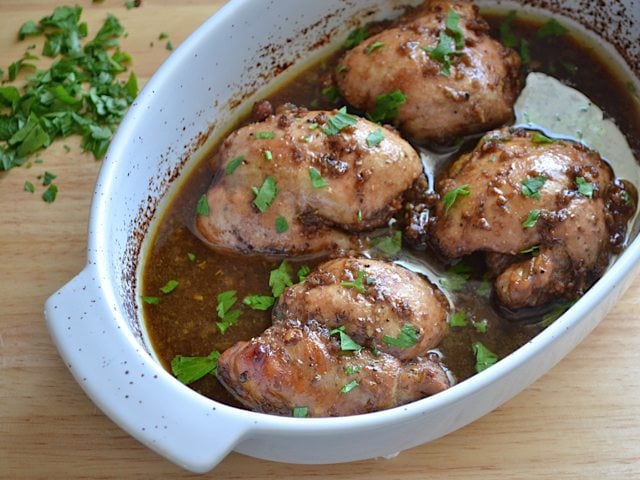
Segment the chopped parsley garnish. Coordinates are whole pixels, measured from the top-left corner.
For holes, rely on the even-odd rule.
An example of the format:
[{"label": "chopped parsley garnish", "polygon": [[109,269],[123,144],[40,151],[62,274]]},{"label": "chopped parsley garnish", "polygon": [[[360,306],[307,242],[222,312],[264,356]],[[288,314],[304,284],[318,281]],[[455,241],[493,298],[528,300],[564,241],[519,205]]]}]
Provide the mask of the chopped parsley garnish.
[{"label": "chopped parsley garnish", "polygon": [[264,156],[267,161],[272,161],[273,159],[273,155],[271,151],[269,150],[265,150],[264,152]]},{"label": "chopped parsley garnish", "polygon": [[574,180],[578,186],[578,192],[582,195],[592,198],[595,185],[586,181],[584,177],[578,177]]},{"label": "chopped parsley garnish", "polygon": [[306,278],[309,273],[310,273],[310,268],[306,265],[302,265],[299,269],[297,273],[298,279],[299,282],[303,282]]},{"label": "chopped parsley garnish", "polygon": [[145,296],[143,295],[139,298],[141,298],[143,302],[148,303],[146,304],[156,305],[160,303],[160,298],[155,296]]},{"label": "chopped parsley garnish", "polygon": [[561,24],[555,19],[552,18],[540,27],[537,32],[537,36],[540,38],[545,38],[552,37],[561,36],[567,33],[568,29]]},{"label": "chopped parsley garnish", "polygon": [[459,14],[454,10],[452,9],[447,12],[447,14],[445,22],[446,30],[451,36],[455,42],[456,49],[461,50],[464,46],[464,33],[459,24],[460,18]]},{"label": "chopped parsley garnish", "polygon": [[443,196],[441,200],[444,205],[445,215],[447,215],[449,210],[454,204],[458,198],[458,197],[467,196],[470,194],[469,185],[465,184],[455,188],[449,191]]},{"label": "chopped parsley garnish", "polygon": [[167,41],[166,45],[165,46],[166,50],[171,51],[173,50],[173,46],[171,41]]},{"label": "chopped parsley garnish", "polygon": [[523,221],[522,226],[525,228],[533,228],[536,224],[542,212],[541,210],[537,209],[532,209],[528,214],[526,219]]},{"label": "chopped parsley garnish", "polygon": [[164,286],[159,289],[165,294],[171,293],[174,290],[178,287],[179,283],[177,280],[169,280]]},{"label": "chopped parsley garnish", "polygon": [[282,216],[279,215],[276,219],[275,222],[275,228],[277,233],[279,234],[283,233],[287,231],[289,227],[287,220]]},{"label": "chopped parsley garnish", "polygon": [[366,48],[365,52],[366,54],[370,54],[376,50],[384,46],[386,44],[385,43],[381,41],[377,41],[372,43]]},{"label": "chopped parsley garnish", "polygon": [[278,298],[282,294],[286,287],[293,285],[293,282],[289,273],[290,269],[289,262],[283,261],[280,266],[276,269],[271,271],[269,281],[269,287],[271,287],[274,298]]},{"label": "chopped parsley garnish", "polygon": [[549,144],[555,143],[556,140],[550,138],[540,133],[537,132],[533,134],[531,138],[531,142],[536,145],[540,145]]},{"label": "chopped parsley garnish", "polygon": [[472,323],[477,332],[481,333],[485,333],[487,332],[488,322],[486,319],[484,319],[480,321],[472,321]]},{"label": "chopped parsley garnish", "polygon": [[335,70],[336,73],[341,73],[345,71],[346,71],[347,67],[345,65],[341,64],[337,66]]},{"label": "chopped parsley garnish", "polygon": [[381,128],[379,128],[374,131],[368,134],[366,141],[367,145],[369,148],[373,148],[377,146],[384,140],[384,136],[383,132]]},{"label": "chopped parsley garnish", "polygon": [[32,182],[28,181],[25,181],[23,189],[28,192],[33,193],[35,192],[35,187]]},{"label": "chopped parsley garnish", "polygon": [[251,309],[256,310],[266,311],[273,306],[275,302],[275,298],[271,296],[259,295],[252,295],[246,296],[243,300],[243,304],[248,305]]},{"label": "chopped parsley garnish", "polygon": [[221,334],[224,334],[228,328],[236,323],[238,318],[241,314],[241,310],[230,310],[237,301],[236,292],[235,290],[228,290],[217,295],[217,306],[216,310],[220,322],[216,322]]},{"label": "chopped parsley garnish", "polygon": [[359,118],[348,113],[345,106],[340,108],[337,113],[328,119],[326,125],[322,127],[322,131],[329,136],[338,134],[339,132],[348,127],[355,125]]},{"label": "chopped parsley garnish", "polygon": [[275,180],[272,176],[267,176],[259,190],[254,187],[253,191],[255,195],[255,198],[253,202],[257,209],[262,213],[268,210],[268,209],[273,202],[278,192],[278,189]]},{"label": "chopped parsley garnish", "polygon": [[480,372],[488,368],[497,362],[498,359],[497,355],[492,352],[480,342],[474,342],[472,345],[472,349],[474,354],[476,358],[476,362],[475,366],[476,372]]},{"label": "chopped parsley garnish", "polygon": [[394,120],[398,115],[400,107],[406,103],[407,97],[401,90],[398,89],[392,92],[383,94],[376,97],[376,101],[374,109],[372,112],[367,113],[367,117],[372,121],[376,123],[388,122]]},{"label": "chopped parsley garnish", "polygon": [[454,39],[449,36],[445,32],[441,32],[439,38],[438,44],[434,48],[422,47],[429,55],[434,60],[441,64],[441,75],[449,77],[450,73],[451,64],[452,65],[450,56],[458,54],[461,52],[456,51]]},{"label": "chopped parsley garnish", "polygon": [[323,178],[320,173],[317,169],[313,167],[309,167],[308,171],[312,185],[314,188],[318,189],[327,187],[329,185],[328,181]]},{"label": "chopped parsley garnish", "polygon": [[521,191],[524,196],[533,198],[540,199],[539,189],[542,188],[547,180],[547,176],[538,176],[534,177],[527,177],[526,179],[521,181]]},{"label": "chopped parsley garnish", "polygon": [[463,262],[459,262],[451,267],[445,274],[440,283],[443,288],[452,292],[462,290],[471,276],[472,268]]},{"label": "chopped parsley garnish", "polygon": [[531,255],[535,254],[539,251],[540,247],[540,245],[534,245],[530,247],[522,250],[518,253],[523,254],[531,254]]},{"label": "chopped parsley garnish", "polygon": [[[8,68],[8,81],[14,81],[22,70],[32,70],[33,74],[26,78],[21,89],[8,85],[0,86],[0,171],[23,165],[31,154],[49,146],[56,139],[75,134],[83,135],[82,148],[91,152],[97,159],[104,157],[114,129],[137,94],[137,80],[133,72],[125,83],[118,81],[116,76],[125,70],[132,57],[119,49],[118,40],[125,31],[116,18],[109,15],[94,38],[82,45],[81,41],[88,36],[87,24],[80,21],[82,7],[56,7],[52,14],[42,18],[39,22],[27,21],[19,29],[18,36],[21,41],[28,36],[43,35],[45,39],[41,55],[54,59],[47,70],[40,70],[31,61],[40,59],[28,51]],[[42,198],[48,202],[54,202],[58,188],[50,183]]]},{"label": "chopped parsley garnish", "polygon": [[489,298],[489,297],[491,293],[491,284],[488,278],[485,276],[480,282],[477,286],[475,290],[478,295],[485,298]]},{"label": "chopped parsley garnish", "polygon": [[48,186],[48,187],[42,195],[42,199],[47,203],[53,203],[55,200],[57,196],[58,191],[58,187],[54,184],[52,184]]},{"label": "chopped parsley garnish", "polygon": [[173,358],[171,362],[171,367],[173,375],[181,382],[186,385],[194,382],[209,374],[215,375],[217,370],[218,360],[220,353],[214,350],[211,354],[205,357],[191,357],[179,355]]},{"label": "chopped parsley garnish", "polygon": [[168,39],[169,35],[169,34],[165,32],[161,32],[158,37],[158,40],[163,40]]},{"label": "chopped parsley garnish", "polygon": [[362,27],[352,30],[342,46],[346,49],[351,49],[358,45],[367,38],[368,38],[369,34],[366,27]]},{"label": "chopped parsley garnish", "polygon": [[188,251],[187,256],[189,260],[189,261],[194,262],[196,261],[196,255],[193,253],[189,252]]},{"label": "chopped parsley garnish", "polygon": [[576,302],[565,302],[556,306],[549,312],[543,315],[542,323],[542,327],[545,328],[552,324],[565,312]]},{"label": "chopped parsley garnish", "polygon": [[340,97],[340,93],[339,89],[335,86],[331,86],[324,88],[321,90],[321,94],[325,97],[331,102],[336,102],[336,100]]},{"label": "chopped parsley garnish", "polygon": [[401,348],[408,348],[413,346],[417,343],[419,335],[418,331],[413,325],[409,324],[404,324],[401,328],[401,330],[397,337],[392,337],[385,335],[383,338],[383,342],[388,345]]},{"label": "chopped parsley garnish", "polygon": [[42,179],[42,184],[43,186],[47,186],[51,184],[54,179],[58,177],[57,176],[47,171],[45,171],[43,176]]},{"label": "chopped parsley garnish", "polygon": [[230,175],[244,162],[245,158],[245,157],[241,155],[233,159],[226,165],[225,170],[225,175]]},{"label": "chopped parsley garnish", "polygon": [[350,336],[345,333],[345,328],[347,328],[343,325],[330,331],[330,335],[338,335],[340,339],[340,347],[342,351],[360,351],[363,347],[356,343]]},{"label": "chopped parsley garnish", "polygon": [[344,371],[346,375],[353,375],[359,372],[360,371],[360,367],[352,365],[347,365],[346,367],[345,365]]},{"label": "chopped parsley garnish", "polygon": [[342,393],[348,393],[359,385],[359,383],[357,380],[353,380],[342,387],[340,391]]},{"label": "chopped parsley garnish", "polygon": [[530,53],[529,42],[525,39],[524,38],[520,40],[520,46],[519,51],[521,59],[522,64],[524,65],[528,65],[531,61],[531,55]]},{"label": "chopped parsley garnish", "polygon": [[270,131],[263,131],[259,132],[255,132],[255,138],[258,139],[274,139],[276,135],[275,134],[274,132]]},{"label": "chopped parsley garnish", "polygon": [[400,230],[396,230],[393,234],[386,236],[376,238],[371,241],[372,246],[379,250],[388,255],[395,255],[401,250],[402,246],[402,234]]},{"label": "chopped parsley garnish", "polygon": [[464,327],[468,325],[467,317],[465,312],[459,311],[455,311],[449,318],[448,324],[452,327]]},{"label": "chopped parsley garnish", "polygon": [[357,278],[353,281],[345,281],[341,282],[341,286],[348,288],[354,288],[361,293],[366,293],[366,289],[364,283],[370,285],[375,283],[375,279],[371,277],[366,277],[364,271],[358,270],[357,274]]},{"label": "chopped parsley garnish", "polygon": [[510,10],[506,16],[504,21],[500,24],[500,39],[502,44],[507,47],[512,48],[516,48],[518,44],[518,39],[512,31],[512,25],[517,13],[515,10]]},{"label": "chopped parsley garnish", "polygon": [[203,216],[209,216],[210,213],[210,209],[208,203],[206,194],[203,194],[199,199],[197,203],[196,210],[197,214]]},{"label": "chopped parsley garnish", "polygon": [[306,407],[294,407],[292,410],[292,416],[298,418],[304,418],[308,416],[308,411],[309,411],[308,407],[304,406]]}]

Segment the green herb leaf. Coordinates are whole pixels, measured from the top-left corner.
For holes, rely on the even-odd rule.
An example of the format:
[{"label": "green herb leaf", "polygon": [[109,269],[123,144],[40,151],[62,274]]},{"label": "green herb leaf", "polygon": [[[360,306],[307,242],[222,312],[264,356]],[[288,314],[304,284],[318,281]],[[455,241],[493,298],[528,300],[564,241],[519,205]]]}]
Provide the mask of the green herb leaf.
[{"label": "green herb leaf", "polygon": [[344,369],[345,374],[351,376],[349,375],[353,375],[359,372],[360,371],[360,367],[352,365],[346,365]]},{"label": "green herb leaf", "polygon": [[529,65],[531,61],[531,56],[530,52],[529,43],[526,39],[522,38],[520,41],[520,46],[519,51],[521,59],[522,64],[525,65]]},{"label": "green herb leaf", "polygon": [[343,45],[343,49],[351,49],[358,45],[367,38],[369,35],[366,27],[361,27],[351,31],[349,35]]},{"label": "green herb leaf", "polygon": [[368,134],[366,141],[367,145],[369,148],[373,148],[377,146],[384,140],[384,136],[383,132],[381,128],[379,128],[374,131]]},{"label": "green herb leaf", "polygon": [[401,250],[402,246],[402,232],[398,230],[393,233],[393,234],[386,236],[376,238],[371,241],[372,245],[377,249],[388,255],[395,255]]},{"label": "green herb leaf", "polygon": [[57,196],[58,191],[58,187],[54,184],[50,184],[47,189],[42,195],[42,199],[47,203],[53,203],[55,200]]},{"label": "green herb leaf", "polygon": [[459,24],[460,18],[459,14],[454,10],[450,9],[447,13],[445,22],[446,30],[451,36],[454,39],[456,48],[458,51],[464,47],[464,33]]},{"label": "green herb leaf", "polygon": [[366,48],[365,52],[367,55],[384,46],[386,44],[385,43],[381,41],[377,41],[372,43]]},{"label": "green herb leaf", "polygon": [[289,228],[289,226],[287,220],[282,216],[278,216],[275,221],[275,228],[277,233],[280,234],[286,232]]},{"label": "green herb leaf", "polygon": [[537,32],[537,36],[540,38],[545,38],[552,37],[561,36],[568,33],[568,29],[561,24],[555,19],[552,18],[540,27]]},{"label": "green herb leaf", "polygon": [[441,201],[443,202],[445,215],[447,215],[449,210],[454,204],[458,198],[458,197],[467,196],[470,194],[469,184],[465,184],[457,187],[449,191],[442,197]]},{"label": "green herb leaf", "polygon": [[547,180],[547,176],[537,176],[535,177],[528,177],[524,180],[521,181],[521,192],[525,197],[529,197],[537,199],[540,199],[539,189],[542,188]]},{"label": "green herb leaf", "polygon": [[532,254],[532,255],[538,252],[540,248],[540,245],[534,245],[530,247],[522,250],[518,253],[523,254]]},{"label": "green herb leaf", "polygon": [[259,295],[252,295],[246,296],[243,300],[243,304],[248,305],[251,309],[265,311],[269,309],[273,306],[275,302],[275,298],[271,296]]},{"label": "green herb leaf", "polygon": [[195,262],[196,260],[196,255],[190,252],[188,252],[187,255],[188,259],[192,262]]},{"label": "green herb leaf", "polygon": [[360,351],[363,347],[356,343],[350,336],[345,333],[345,328],[347,328],[343,325],[339,327],[330,331],[330,335],[338,335],[340,339],[341,351]]},{"label": "green herb leaf", "polygon": [[278,298],[282,294],[286,287],[292,286],[293,282],[290,275],[290,267],[287,261],[283,261],[280,266],[276,269],[270,272],[269,283],[269,287],[271,287],[274,298]]},{"label": "green herb leaf", "polygon": [[25,181],[23,189],[28,192],[33,193],[35,192],[35,187],[32,182],[26,181]]},{"label": "green herb leaf", "polygon": [[509,11],[504,20],[500,26],[500,35],[501,43],[505,46],[511,48],[516,48],[518,44],[518,39],[512,31],[512,26],[517,14],[518,13],[514,10]]},{"label": "green herb leaf", "polygon": [[556,142],[556,140],[550,138],[540,133],[537,132],[532,135],[531,139],[531,143],[537,145],[552,144]]},{"label": "green herb leaf", "polygon": [[269,150],[265,150],[264,152],[265,160],[270,161],[274,160],[273,159],[273,155],[271,151]]},{"label": "green herb leaf", "polygon": [[452,327],[464,327],[468,325],[467,317],[465,312],[459,311],[455,311],[449,318],[448,324]]},{"label": "green herb leaf", "polygon": [[209,216],[210,212],[210,207],[209,207],[206,194],[203,194],[199,199],[197,203],[196,210],[197,214],[205,217]]},{"label": "green herb leaf", "polygon": [[461,53],[456,51],[454,39],[452,38],[444,32],[440,32],[438,44],[433,48],[423,47],[423,50],[427,52],[431,58],[441,64],[441,75],[448,77],[450,75],[451,61],[451,56]]},{"label": "green herb leaf", "polygon": [[38,35],[42,33],[42,29],[33,21],[29,20],[22,25],[18,33],[19,40],[24,40],[27,36]]},{"label": "green herb leaf", "polygon": [[220,354],[215,350],[211,354],[205,357],[190,357],[179,355],[173,358],[171,362],[171,367],[173,375],[181,382],[186,385],[194,382],[209,374],[216,375],[218,361]]},{"label": "green herb leaf", "polygon": [[298,279],[299,282],[303,282],[306,278],[309,273],[310,273],[310,268],[306,265],[302,265],[299,269],[297,273]]},{"label": "green herb leaf", "polygon": [[310,166],[308,170],[312,186],[317,189],[324,188],[329,185],[328,181],[323,178],[320,173],[317,169]]},{"label": "green herb leaf", "polygon": [[167,41],[166,45],[165,46],[166,50],[171,51],[173,50],[173,46],[171,41]]},{"label": "green herb leaf", "polygon": [[357,380],[353,380],[342,387],[340,391],[342,393],[348,393],[359,385],[359,383]]},{"label": "green herb leaf", "polygon": [[375,106],[373,111],[367,114],[367,117],[372,121],[376,123],[388,122],[394,120],[398,115],[400,107],[406,103],[407,97],[401,90],[397,89],[395,91],[377,96]]},{"label": "green herb leaf", "polygon": [[221,321],[216,323],[222,335],[224,335],[227,329],[237,323],[237,319],[241,314],[241,310],[230,310],[237,301],[236,292],[235,290],[228,290],[217,295],[217,309],[216,307],[217,314]]},{"label": "green herb leaf", "polygon": [[419,336],[418,337],[419,332],[413,325],[409,324],[405,324],[401,327],[401,331],[397,337],[392,337],[385,335],[383,338],[383,342],[388,345],[397,347],[402,348],[408,348],[413,346],[417,343]]},{"label": "green herb leaf", "polygon": [[328,119],[326,125],[322,127],[322,131],[328,136],[335,135],[344,129],[351,126],[355,125],[358,121],[358,117],[347,113],[346,107],[341,107],[337,113]]},{"label": "green herb leaf", "polygon": [[325,97],[331,102],[336,102],[336,100],[340,97],[340,93],[339,89],[335,86],[331,86],[324,88],[321,90],[321,94]]},{"label": "green herb leaf", "polygon": [[544,329],[553,323],[565,312],[572,306],[575,304],[575,300],[574,302],[564,302],[556,306],[549,312],[543,315],[542,324],[541,324]]},{"label": "green herb leaf", "polygon": [[255,193],[256,197],[253,202],[257,209],[262,213],[268,210],[271,205],[275,199],[278,192],[278,189],[275,180],[272,176],[267,176],[259,190]]},{"label": "green herb leaf", "polygon": [[160,303],[160,298],[155,296],[144,296],[144,295],[139,298],[141,298],[143,302],[148,303],[146,304],[156,305]]},{"label": "green herb leaf", "polygon": [[341,286],[348,288],[354,288],[361,293],[366,293],[366,289],[363,281],[368,285],[375,283],[375,279],[371,277],[365,277],[365,272],[360,269],[357,273],[357,278],[353,281],[345,281],[341,282]]},{"label": "green herb leaf", "polygon": [[178,281],[174,280],[169,280],[164,286],[159,289],[165,294],[171,293],[174,290],[178,287],[179,283]]},{"label": "green herb leaf", "polygon": [[245,158],[245,157],[241,155],[231,160],[226,166],[224,172],[225,170],[225,175],[230,175],[244,162]]},{"label": "green herb leaf", "polygon": [[578,192],[582,195],[592,198],[595,186],[595,184],[587,182],[584,177],[578,177],[574,180],[578,186]]},{"label": "green herb leaf", "polygon": [[276,135],[275,134],[274,132],[270,131],[263,131],[259,132],[255,132],[255,138],[258,139],[274,139]]},{"label": "green herb leaf", "polygon": [[484,319],[480,321],[472,321],[472,323],[477,332],[481,333],[485,333],[487,332],[488,324],[488,320]]},{"label": "green herb leaf", "polygon": [[472,268],[461,261],[451,267],[445,274],[440,283],[443,288],[451,292],[462,290],[471,276]]},{"label": "green herb leaf", "polygon": [[136,7],[135,6],[134,0],[126,0],[125,2],[125,6],[128,10]]},{"label": "green herb leaf", "polygon": [[485,298],[489,298],[491,293],[491,284],[488,278],[483,278],[479,284],[477,286],[475,290],[478,295]]},{"label": "green herb leaf", "polygon": [[533,228],[536,224],[542,212],[541,210],[537,209],[532,209],[528,214],[527,218],[523,221],[522,226],[525,228]]},{"label": "green herb leaf", "polygon": [[308,416],[308,411],[309,411],[308,407],[304,406],[306,407],[294,407],[292,410],[292,416],[296,418],[304,418]]},{"label": "green herb leaf", "polygon": [[169,34],[165,32],[161,32],[158,37],[158,40],[164,40],[169,38]]},{"label": "green herb leaf", "polygon": [[474,342],[472,345],[472,349],[474,354],[476,358],[476,372],[480,372],[488,368],[497,362],[498,358],[497,355],[492,352],[480,342]]},{"label": "green herb leaf", "polygon": [[57,176],[51,172],[45,171],[43,176],[42,183],[43,186],[47,186],[51,184],[54,179],[58,177]]}]

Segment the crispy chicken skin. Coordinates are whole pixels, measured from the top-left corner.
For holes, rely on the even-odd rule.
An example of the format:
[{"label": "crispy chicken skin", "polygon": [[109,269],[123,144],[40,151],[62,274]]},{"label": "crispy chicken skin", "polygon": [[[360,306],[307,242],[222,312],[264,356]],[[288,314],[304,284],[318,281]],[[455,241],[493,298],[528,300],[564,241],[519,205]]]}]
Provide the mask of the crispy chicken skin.
[{"label": "crispy chicken skin", "polygon": [[[383,261],[351,258],[342,258],[323,263],[308,276],[305,282],[292,286],[282,295],[274,312],[275,317],[303,321],[314,320],[331,329],[345,326],[345,332],[359,344],[371,348],[375,348],[403,360],[418,356],[437,345],[447,333],[447,322],[448,304],[442,293],[431,285],[421,276],[408,270]],[[404,324],[411,324],[418,332],[418,342],[409,348],[395,347],[384,342],[384,337],[398,337]],[[343,282],[353,283],[362,271],[362,290],[354,287],[345,288]]]},{"label": "crispy chicken skin", "polygon": [[[337,134],[329,135],[322,131],[337,111],[310,111],[289,107],[258,122],[250,124],[235,131],[223,142],[216,160],[218,171],[206,196],[210,210],[209,216],[198,215],[197,228],[204,240],[214,247],[248,253],[261,253],[295,255],[351,248],[352,234],[383,226],[400,207],[402,195],[422,172],[422,165],[416,151],[394,132],[360,118],[355,125],[344,128]],[[277,192],[270,206],[262,213],[255,205],[256,194],[251,188],[260,189],[268,176],[275,181]],[[314,168],[326,182],[326,186],[313,186],[309,168]],[[378,130],[385,136],[380,143],[369,147],[367,137]],[[289,226],[285,232],[276,232],[276,219],[283,216]],[[236,159],[243,160],[233,171],[229,172]]]},{"label": "crispy chicken skin", "polygon": [[[468,195],[459,195],[447,211],[444,200],[438,203],[432,230],[432,242],[446,257],[457,258],[478,251],[487,252],[487,263],[495,278],[495,293],[499,303],[510,309],[539,306],[559,297],[575,299],[601,275],[608,264],[612,252],[617,251],[625,235],[626,223],[635,210],[636,194],[623,182],[615,180],[611,167],[597,153],[576,142],[565,140],[550,141],[538,132],[506,129],[488,133],[473,151],[460,157],[435,187],[442,198],[457,188],[467,187]],[[543,183],[537,186],[529,182],[542,179]]]},{"label": "crispy chicken skin", "polygon": [[[274,324],[259,336],[247,342],[238,342],[219,357],[217,375],[222,384],[251,410],[291,416],[294,407],[307,407],[309,416],[338,416],[365,413],[401,405],[444,390],[450,386],[450,381],[437,356],[427,350],[436,346],[446,331],[447,308],[434,287],[416,275],[392,263],[351,258],[330,261],[321,265],[300,284],[286,289],[273,312]],[[402,326],[412,324],[418,332],[417,344],[406,348],[385,348],[383,334],[397,337]],[[345,325],[345,333],[364,348],[348,350],[342,349],[341,336],[334,328]],[[357,271],[364,271],[368,277],[363,278],[366,293],[355,292],[353,287],[341,283],[357,279]],[[379,353],[367,347],[381,346]],[[416,299],[407,300],[408,295],[417,295]],[[432,308],[431,315],[427,315],[426,308]],[[366,278],[374,278],[375,282],[367,282]]]},{"label": "crispy chicken skin", "polygon": [[[513,118],[512,108],[521,87],[520,60],[516,52],[488,37],[489,26],[478,14],[478,8],[469,1],[427,1],[401,21],[399,25],[376,34],[346,53],[339,64],[344,66],[335,77],[342,96],[354,107],[369,112],[374,110],[377,97],[399,90],[406,95],[406,103],[400,107],[393,124],[417,141],[448,142],[459,136],[485,131],[509,122]],[[446,25],[447,14],[451,9],[460,16],[459,25],[464,35],[464,44],[457,53],[449,55],[451,64],[448,76],[443,63],[433,58],[426,49],[435,49],[442,33],[452,34]]]}]

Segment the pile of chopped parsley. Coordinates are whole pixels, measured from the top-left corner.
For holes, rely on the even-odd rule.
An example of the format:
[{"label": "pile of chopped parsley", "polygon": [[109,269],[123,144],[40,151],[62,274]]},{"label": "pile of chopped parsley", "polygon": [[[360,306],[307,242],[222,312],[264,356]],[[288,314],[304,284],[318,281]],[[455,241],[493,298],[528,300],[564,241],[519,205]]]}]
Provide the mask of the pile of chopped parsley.
[{"label": "pile of chopped parsley", "polygon": [[[34,52],[36,45],[29,45],[20,59],[8,66],[7,73],[0,69],[0,172],[26,164],[31,156],[48,147],[55,140],[75,134],[82,136],[82,148],[100,159],[104,156],[115,129],[138,92],[137,78],[132,71],[125,82],[117,79],[131,61],[131,56],[119,49],[119,39],[125,32],[117,18],[109,14],[94,38],[88,41],[88,25],[81,21],[82,8],[63,6],[55,9],[52,14],[43,18],[37,23],[30,20],[22,25],[18,33],[19,41],[44,36],[44,43],[40,54],[53,60],[48,69],[40,69],[32,62],[40,59]],[[54,183],[42,181],[47,188],[41,197],[49,203],[54,201],[57,188]],[[25,190],[32,193],[36,190],[31,182],[25,182]],[[19,78],[20,84],[12,85]]]}]

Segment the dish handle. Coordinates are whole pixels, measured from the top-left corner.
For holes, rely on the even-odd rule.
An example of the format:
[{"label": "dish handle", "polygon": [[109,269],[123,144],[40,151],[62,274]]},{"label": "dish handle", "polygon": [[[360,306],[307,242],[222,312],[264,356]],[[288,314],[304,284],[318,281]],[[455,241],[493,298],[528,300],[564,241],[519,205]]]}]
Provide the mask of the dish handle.
[{"label": "dish handle", "polygon": [[79,384],[98,407],[118,425],[145,445],[182,467],[197,473],[202,473],[214,468],[249,432],[249,423],[244,412],[208,399],[183,385],[160,366],[135,337],[115,306],[110,306],[101,287],[97,269],[89,264],[85,269],[46,301],[44,312],[50,333],[65,363]]}]

